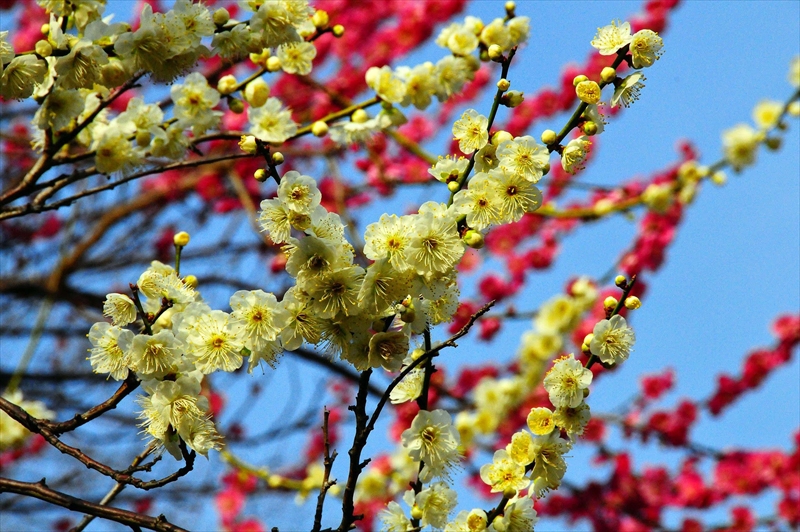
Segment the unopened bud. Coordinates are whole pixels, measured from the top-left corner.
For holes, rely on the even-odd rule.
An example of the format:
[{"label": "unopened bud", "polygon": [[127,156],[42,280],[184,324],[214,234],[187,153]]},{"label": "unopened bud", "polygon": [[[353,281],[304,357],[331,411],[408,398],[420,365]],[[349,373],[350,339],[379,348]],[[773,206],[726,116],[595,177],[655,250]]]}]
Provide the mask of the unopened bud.
[{"label": "unopened bud", "polygon": [[582,74],[574,77],[573,82],[573,86],[576,87],[580,83],[588,80],[588,77]]},{"label": "unopened bud", "polygon": [[609,83],[613,81],[616,77],[616,70],[611,67],[604,67],[601,72],[601,78],[605,83]]},{"label": "unopened bud", "polygon": [[221,26],[227,23],[230,19],[230,15],[226,8],[219,8],[214,11],[212,18],[214,25]]},{"label": "unopened bud", "polygon": [[592,121],[586,121],[583,125],[582,129],[585,134],[589,136],[592,136],[596,134],[598,130],[598,127],[596,123]]},{"label": "unopened bud", "polygon": [[268,179],[268,175],[265,169],[261,168],[255,171],[253,175],[254,179],[259,182],[264,182]]},{"label": "unopened bud", "polygon": [[342,36],[343,35],[345,30],[344,26],[337,24],[332,28],[332,32],[334,36],[338,38]]},{"label": "unopened bud", "polygon": [[412,518],[417,520],[422,519],[423,515],[424,515],[423,510],[417,505],[415,503],[411,509],[410,514]]},{"label": "unopened bud", "polygon": [[510,87],[510,81],[504,78],[503,78],[498,81],[496,85],[498,89],[504,92],[508,90]]},{"label": "unopened bud", "polygon": [[259,53],[250,53],[249,58],[255,65],[264,66],[266,65],[266,63],[270,56],[270,49],[266,48]]},{"label": "unopened bud", "polygon": [[546,129],[548,130],[543,131],[541,135],[541,141],[547,145],[553,144],[557,141],[557,136],[556,132],[550,129]]},{"label": "unopened bud", "polygon": [[497,62],[501,62],[503,59],[503,50],[498,44],[493,44],[488,47],[487,52],[488,57],[493,61]]},{"label": "unopened bud", "polygon": [[492,135],[491,142],[492,145],[497,146],[506,141],[510,141],[514,138],[512,134],[507,131],[503,130],[499,130]]},{"label": "unopened bud", "polygon": [[619,275],[615,277],[614,282],[617,287],[624,288],[627,286],[627,279],[624,275]]},{"label": "unopened bud", "polygon": [[180,247],[184,247],[189,244],[190,239],[190,235],[186,232],[182,231],[174,235],[173,240],[174,244]]},{"label": "unopened bud", "polygon": [[505,106],[511,108],[517,107],[519,105],[524,101],[524,94],[520,91],[516,91],[512,90],[505,93],[501,98],[500,103]]},{"label": "unopened bud", "polygon": [[425,352],[425,350],[419,347],[417,347],[412,351],[410,355],[412,359],[412,360],[416,360],[420,358]]},{"label": "unopened bud", "polygon": [[492,522],[492,526],[496,532],[506,532],[508,527],[506,523],[501,515],[497,515]]},{"label": "unopened bud", "polygon": [[788,114],[794,117],[796,117],[800,116],[800,101],[794,101],[789,104],[789,105],[787,109]]},{"label": "unopened bud", "polygon": [[270,56],[266,61],[265,66],[269,72],[278,72],[281,68],[281,63],[280,59],[276,56]]},{"label": "unopened bud", "polygon": [[251,135],[243,135],[239,142],[239,146],[242,151],[249,154],[254,154],[257,150],[257,146],[255,137]]},{"label": "unopened bud", "polygon": [[717,171],[712,174],[710,178],[713,183],[718,186],[724,185],[727,181],[727,175],[722,171]]},{"label": "unopened bud", "polygon": [[588,333],[584,338],[582,343],[587,346],[591,344],[591,343],[594,338],[594,334],[592,333]]},{"label": "unopened bud", "polygon": [[149,131],[143,130],[139,130],[141,131],[137,131],[135,139],[137,146],[143,148],[149,146],[151,141],[151,135]]},{"label": "unopened bud", "polygon": [[312,22],[317,29],[321,30],[327,28],[329,21],[329,16],[327,12],[323,10],[317,10],[312,17]]},{"label": "unopened bud", "polygon": [[781,138],[777,137],[768,137],[765,142],[766,147],[773,151],[779,150],[781,146]]},{"label": "unopened bud", "polygon": [[52,45],[48,41],[44,40],[39,40],[41,41],[36,42],[35,49],[36,54],[42,57],[47,57],[51,55],[53,50]]},{"label": "unopened bud", "polygon": [[311,131],[314,136],[319,137],[324,137],[328,133],[329,129],[328,124],[323,121],[317,121],[312,124]]},{"label": "unopened bud", "polygon": [[369,116],[367,112],[363,109],[357,109],[350,115],[351,122],[358,123],[363,123],[369,120]]},{"label": "unopened bud", "polygon": [[225,75],[218,80],[217,89],[220,94],[225,95],[230,94],[236,90],[238,83],[234,75]]},{"label": "unopened bud", "polygon": [[452,193],[455,193],[459,191],[461,187],[457,180],[453,181],[451,181],[447,183],[448,190]]},{"label": "unopened bud", "polygon": [[251,107],[260,107],[264,105],[269,97],[270,93],[270,89],[267,83],[260,77],[249,82],[246,86],[243,94],[245,99]]},{"label": "unopened bud", "polygon": [[609,311],[613,310],[617,307],[618,303],[618,300],[612,296],[609,296],[604,299],[603,304],[604,309]]},{"label": "unopened bud", "polygon": [[630,296],[626,298],[624,305],[627,309],[632,310],[637,309],[641,307],[641,302],[639,298],[635,296]]},{"label": "unopened bud", "polygon": [[233,113],[237,114],[241,114],[244,110],[244,103],[240,99],[236,98],[229,98],[227,104],[228,102],[228,107]]},{"label": "unopened bud", "polygon": [[610,199],[606,198],[602,198],[595,203],[593,207],[594,214],[598,216],[602,216],[607,214],[613,211],[614,207],[614,201]]},{"label": "unopened bud", "polygon": [[277,166],[277,165],[281,165],[285,160],[284,155],[280,152],[275,152],[271,154],[271,159],[273,163]]},{"label": "unopened bud", "polygon": [[507,499],[511,499],[515,496],[516,496],[517,492],[514,488],[508,488],[503,491],[503,497]]},{"label": "unopened bud", "polygon": [[184,284],[192,288],[196,289],[199,284],[199,282],[198,278],[194,275],[187,275],[183,280]]},{"label": "unopened bud", "polygon": [[40,32],[45,35],[49,34],[50,32],[50,26],[47,22],[40,27]]},{"label": "unopened bud", "polygon": [[513,16],[516,6],[515,2],[510,0],[506,2],[504,7],[506,11],[509,16]]},{"label": "unopened bud", "polygon": [[467,230],[462,238],[465,244],[470,247],[474,249],[479,249],[483,248],[484,244],[484,238],[482,234],[478,231],[470,229],[471,230]]}]

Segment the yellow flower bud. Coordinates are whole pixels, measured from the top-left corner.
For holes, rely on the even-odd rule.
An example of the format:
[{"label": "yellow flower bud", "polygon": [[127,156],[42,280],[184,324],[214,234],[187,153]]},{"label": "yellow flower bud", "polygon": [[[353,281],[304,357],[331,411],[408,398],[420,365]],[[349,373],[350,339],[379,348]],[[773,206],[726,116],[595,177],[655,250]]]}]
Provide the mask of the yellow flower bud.
[{"label": "yellow flower bud", "polygon": [[317,29],[321,30],[327,28],[329,21],[329,16],[327,12],[323,10],[317,10],[312,17],[312,22]]},{"label": "yellow flower bud", "polygon": [[520,91],[512,90],[507,92],[502,96],[500,101],[502,105],[511,108],[517,107],[519,105],[524,101],[524,94]]},{"label": "yellow flower bud", "polygon": [[236,114],[241,114],[244,110],[244,103],[240,99],[234,98],[228,98],[228,106],[231,111]]},{"label": "yellow flower bud", "polygon": [[628,296],[626,299],[624,304],[627,309],[632,310],[637,309],[641,307],[641,302],[639,298],[635,296]]},{"label": "yellow flower bud", "polygon": [[590,345],[594,337],[593,333],[590,333],[586,335],[582,343],[586,345]]},{"label": "yellow flower bud", "polygon": [[491,142],[493,145],[498,146],[503,142],[513,140],[514,137],[508,132],[504,130],[499,130],[492,135]]},{"label": "yellow flower bud", "polygon": [[498,62],[502,61],[503,57],[503,51],[501,47],[497,44],[493,44],[488,47],[487,53],[490,60]]},{"label": "yellow flower bud", "polygon": [[256,140],[254,136],[248,135],[243,135],[240,140],[239,145],[240,149],[244,152],[250,154],[256,153],[257,147]]},{"label": "yellow flower bud", "polygon": [[510,0],[506,2],[504,7],[507,13],[510,14],[514,13],[516,6],[515,2]]},{"label": "yellow flower bud", "polygon": [[496,85],[498,89],[504,92],[508,90],[510,87],[510,81],[504,78],[503,78],[498,81]]},{"label": "yellow flower bud", "polygon": [[616,286],[622,288],[623,288],[627,285],[627,281],[626,277],[622,275],[619,275],[615,277],[614,281]]},{"label": "yellow flower bud", "polygon": [[149,131],[138,131],[135,138],[137,146],[144,148],[150,145],[151,139],[151,135]]},{"label": "yellow flower bud", "polygon": [[50,25],[47,23],[46,23],[42,25],[40,29],[40,32],[45,35],[49,34],[50,30]]},{"label": "yellow flower bud", "polygon": [[601,72],[601,78],[605,83],[609,83],[613,81],[616,77],[616,70],[611,67],[604,67]]},{"label": "yellow flower bud", "polygon": [[186,285],[192,288],[197,288],[198,284],[199,286],[199,281],[197,277],[193,275],[187,275],[183,280],[185,285]]},{"label": "yellow flower bud", "polygon": [[613,310],[617,307],[618,303],[618,300],[612,296],[608,296],[603,302],[603,306],[605,310]]},{"label": "yellow flower bud", "polygon": [[474,249],[481,249],[484,245],[484,239],[483,235],[479,232],[474,230],[468,230],[464,235],[462,239],[466,245]]},{"label": "yellow flower bud", "polygon": [[272,162],[276,165],[280,165],[286,160],[281,152],[275,152],[271,154],[271,158]]},{"label": "yellow flower bud", "polygon": [[36,43],[35,47],[35,51],[38,55],[43,57],[47,57],[51,55],[53,50],[52,46],[47,40],[41,40]]},{"label": "yellow flower bud", "polygon": [[457,182],[459,181],[451,181],[447,183],[448,190],[452,193],[458,192],[461,188],[459,183]]},{"label": "yellow flower bud", "polygon": [[180,247],[184,247],[189,244],[190,239],[190,235],[186,232],[182,231],[174,235],[173,240],[174,244]]},{"label": "yellow flower bud", "polygon": [[503,516],[498,515],[492,520],[492,525],[496,532],[507,532],[507,525],[503,519]]},{"label": "yellow flower bud", "polygon": [[789,105],[787,110],[788,114],[794,117],[796,117],[800,116],[800,101],[794,101],[789,104]]},{"label": "yellow flower bud", "polygon": [[249,82],[246,86],[243,94],[246,101],[253,107],[260,107],[264,105],[269,97],[270,93],[270,89],[267,83],[260,77]]},{"label": "yellow flower bud", "polygon": [[513,498],[516,494],[517,492],[515,489],[511,488],[507,488],[507,489],[503,491],[503,494],[504,498],[509,499]]},{"label": "yellow flower bud", "polygon": [[367,112],[363,109],[357,109],[350,115],[351,122],[358,123],[363,123],[369,120],[369,116]]},{"label": "yellow flower bud", "polygon": [[579,83],[576,87],[576,94],[581,101],[588,104],[596,104],[600,101],[601,95],[601,90],[599,86],[596,82],[590,80],[586,80]]},{"label": "yellow flower bud", "polygon": [[261,66],[265,66],[267,61],[270,56],[270,49],[264,49],[259,53],[250,53],[249,56],[250,60],[256,65]]},{"label": "yellow flower bud", "polygon": [[607,198],[603,198],[596,202],[593,208],[594,214],[601,216],[605,215],[613,211],[614,205],[614,201]]},{"label": "yellow flower bud", "polygon": [[230,94],[236,90],[238,83],[234,75],[225,75],[218,80],[217,89],[220,94],[225,95]]},{"label": "yellow flower bud", "polygon": [[578,84],[584,81],[588,81],[588,77],[582,74],[581,75],[577,75],[573,80],[573,86],[577,87]]},{"label": "yellow flower bud", "polygon": [[423,515],[423,511],[418,505],[414,504],[414,505],[411,509],[410,516],[411,514],[412,519],[416,519],[418,520],[422,518],[424,514]]},{"label": "yellow flower bud", "polygon": [[723,186],[727,181],[727,175],[722,171],[717,171],[712,174],[710,178],[713,183],[718,186]]},{"label": "yellow flower bud", "polygon": [[254,173],[253,176],[255,180],[261,182],[265,182],[268,178],[268,176],[266,170],[262,168],[259,168],[261,169],[257,169]]},{"label": "yellow flower bud", "polygon": [[598,127],[596,123],[592,121],[586,121],[583,125],[582,129],[585,134],[589,136],[592,136],[596,134],[598,130]]},{"label": "yellow flower bud", "polygon": [[557,141],[557,136],[556,132],[550,129],[546,129],[546,130],[542,132],[541,137],[542,142],[547,145],[553,144]]},{"label": "yellow flower bud", "polygon": [[269,72],[278,72],[281,68],[281,63],[280,59],[276,56],[270,56],[266,61],[265,66]]},{"label": "yellow flower bud", "polygon": [[226,8],[219,8],[215,10],[212,16],[212,19],[215,25],[221,26],[227,23],[230,19],[230,15]]},{"label": "yellow flower bud", "polygon": [[332,30],[333,35],[338,38],[342,36],[343,35],[345,30],[344,26],[340,25],[335,25]]},{"label": "yellow flower bud", "polygon": [[329,128],[326,122],[322,121],[317,121],[312,124],[311,132],[314,136],[319,137],[324,137],[328,132]]}]

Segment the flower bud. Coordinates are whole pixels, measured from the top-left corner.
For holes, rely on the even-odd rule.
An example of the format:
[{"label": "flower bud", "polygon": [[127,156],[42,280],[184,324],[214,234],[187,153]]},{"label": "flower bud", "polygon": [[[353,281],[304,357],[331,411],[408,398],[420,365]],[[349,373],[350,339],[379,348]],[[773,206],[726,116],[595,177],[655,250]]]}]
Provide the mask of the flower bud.
[{"label": "flower bud", "polygon": [[582,129],[585,134],[589,136],[592,136],[596,134],[598,130],[598,127],[596,123],[592,121],[586,121],[583,125]]},{"label": "flower bud", "polygon": [[488,47],[487,52],[488,57],[493,61],[497,62],[501,62],[503,59],[503,50],[498,44],[493,44]]},{"label": "flower bud", "polygon": [[218,80],[217,89],[220,94],[225,95],[230,94],[236,90],[238,83],[234,75],[225,75]]},{"label": "flower bud", "polygon": [[255,137],[251,135],[243,135],[239,142],[239,146],[242,151],[249,154],[255,154],[257,150],[257,146]]},{"label": "flower bud", "polygon": [[557,136],[556,132],[550,129],[546,129],[546,130],[542,132],[541,137],[542,142],[547,145],[553,144],[557,141]]},{"label": "flower bud", "polygon": [[520,91],[513,91],[513,90],[505,93],[501,98],[500,103],[505,106],[511,108],[517,107],[519,105],[524,101],[524,94]]},{"label": "flower bud", "polygon": [[270,89],[267,83],[260,77],[249,82],[246,86],[244,92],[244,99],[253,107],[260,107],[265,104],[270,94]]},{"label": "flower bud", "polygon": [[312,22],[315,27],[320,30],[327,28],[329,23],[329,15],[326,11],[322,10],[317,10],[312,17]]},{"label": "flower bud", "polygon": [[768,137],[765,142],[766,147],[771,150],[776,151],[780,149],[781,145],[781,138],[777,137]]},{"label": "flower bud", "polygon": [[496,532],[506,532],[508,527],[506,523],[501,515],[497,515],[492,522],[492,526]]},{"label": "flower bud", "polygon": [[611,67],[604,67],[601,72],[601,78],[605,83],[609,83],[613,81],[616,77],[616,70]]},{"label": "flower bud", "polygon": [[503,497],[507,499],[512,499],[517,493],[516,489],[511,488],[507,488],[507,489],[503,491]]},{"label": "flower bud", "polygon": [[472,248],[477,249],[481,249],[484,245],[484,239],[483,235],[479,232],[471,229],[466,231],[462,239],[466,245]]},{"label": "flower bud", "polygon": [[268,179],[268,175],[265,169],[261,168],[259,168],[254,172],[253,176],[256,181],[260,182],[264,182]]},{"label": "flower bud", "polygon": [[461,187],[457,180],[455,180],[447,183],[448,190],[452,193],[455,193],[459,191]]},{"label": "flower bud", "polygon": [[641,307],[641,302],[639,298],[635,296],[628,296],[626,299],[624,304],[627,309],[632,310],[637,309]]},{"label": "flower bud", "polygon": [[415,503],[411,509],[410,514],[412,518],[417,520],[422,519],[423,515],[423,510],[417,505]]},{"label": "flower bud", "polygon": [[281,63],[280,59],[276,56],[270,56],[266,61],[265,66],[269,72],[278,72],[281,68]]},{"label": "flower bud", "polygon": [[612,311],[616,308],[618,304],[618,300],[612,296],[609,296],[604,299],[603,304],[604,309],[608,311]]},{"label": "flower bud", "polygon": [[286,160],[281,152],[275,152],[271,154],[271,159],[274,165],[280,165]]},{"label": "flower bud", "polygon": [[350,115],[351,122],[358,123],[363,123],[369,120],[369,116],[367,112],[363,109],[357,109]]},{"label": "flower bud", "polygon": [[151,141],[151,135],[149,131],[141,130],[143,131],[137,131],[135,138],[137,146],[143,148],[149,146]]},{"label": "flower bud", "polygon": [[491,140],[491,144],[495,146],[499,146],[503,142],[513,140],[514,137],[508,132],[504,130],[499,130],[493,134]]},{"label": "flower bud", "polygon": [[184,247],[189,244],[190,239],[190,235],[186,232],[182,231],[174,235],[173,240],[175,246]]},{"label": "flower bud", "polygon": [[267,47],[258,53],[250,53],[249,58],[255,65],[260,66],[265,66],[267,61],[270,56],[270,51]]},{"label": "flower bud", "polygon": [[594,214],[598,216],[602,216],[607,214],[613,211],[614,205],[614,201],[608,198],[604,198],[599,200],[594,204],[593,208]]},{"label": "flower bud", "polygon": [[227,23],[230,19],[230,15],[226,8],[219,8],[214,11],[212,18],[215,25],[222,26]]},{"label": "flower bud", "polygon": [[312,124],[311,131],[314,136],[319,137],[324,137],[328,132],[329,128],[326,122],[322,121],[317,121]]},{"label": "flower bud", "polygon": [[577,97],[583,102],[589,104],[597,104],[600,100],[601,94],[601,90],[599,86],[595,81],[585,80],[576,85],[575,89]]},{"label": "flower bud", "polygon": [[332,28],[332,32],[334,36],[338,38],[342,36],[343,35],[345,30],[344,26],[337,24]]},{"label": "flower bud", "polygon": [[623,288],[627,286],[627,281],[626,277],[622,275],[619,275],[615,277],[614,282],[617,287]]},{"label": "flower bud", "polygon": [[504,78],[503,78],[498,81],[496,85],[498,89],[504,92],[508,90],[510,87],[510,81]]},{"label": "flower bud", "polygon": [[550,171],[551,167],[549,160],[542,168],[542,173],[543,175],[547,175]]},{"label": "flower bud", "polygon": [[794,117],[796,117],[800,116],[800,102],[796,101],[792,101],[789,105],[787,109],[788,114]]},{"label": "flower bud", "polygon": [[577,87],[578,84],[584,81],[588,81],[588,77],[582,74],[581,75],[577,75],[573,80],[573,86]]},{"label": "flower bud", "polygon": [[412,359],[412,360],[416,360],[420,358],[424,353],[425,355],[425,350],[420,347],[416,347],[411,353],[410,355]]},{"label": "flower bud", "polygon": [[40,32],[44,35],[46,35],[50,33],[50,26],[47,22],[40,27]]},{"label": "flower bud", "polygon": [[514,1],[510,0],[506,2],[504,7],[507,13],[511,14],[515,11],[516,5]]},{"label": "flower bud", "polygon": [[183,280],[184,284],[192,288],[196,289],[199,284],[199,282],[198,278],[194,275],[187,275]]},{"label": "flower bud", "polygon": [[722,171],[717,171],[712,174],[710,178],[713,183],[718,186],[724,185],[727,181],[727,175]]},{"label": "flower bud", "polygon": [[582,343],[589,346],[594,338],[594,334],[592,333],[588,333],[584,338]]},{"label": "flower bud", "polygon": [[241,114],[244,110],[244,103],[240,99],[236,98],[229,98],[227,102],[229,108],[233,113],[237,114]]},{"label": "flower bud", "polygon": [[53,50],[52,45],[48,41],[44,40],[39,40],[41,41],[36,42],[35,49],[36,54],[42,57],[47,57],[51,55]]},{"label": "flower bud", "polygon": [[103,85],[110,88],[119,86],[129,79],[129,75],[122,61],[114,59],[110,59],[108,63],[102,66],[101,70],[101,74],[103,82]]}]

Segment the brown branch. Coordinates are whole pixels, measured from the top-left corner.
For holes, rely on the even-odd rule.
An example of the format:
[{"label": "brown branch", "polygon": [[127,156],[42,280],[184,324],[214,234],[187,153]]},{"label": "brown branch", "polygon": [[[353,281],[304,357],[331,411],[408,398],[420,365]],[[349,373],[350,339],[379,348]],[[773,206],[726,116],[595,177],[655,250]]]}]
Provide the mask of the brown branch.
[{"label": "brown branch", "polygon": [[194,451],[188,452],[184,442],[180,443],[181,452],[185,461],[185,465],[175,472],[161,479],[150,481],[145,481],[125,472],[116,470],[88,456],[79,449],[68,445],[63,442],[46,426],[46,422],[32,416],[23,409],[0,396],[0,409],[7,413],[10,417],[21,424],[31,432],[42,435],[48,443],[63,453],[72,457],[84,464],[87,468],[92,469],[120,483],[128,484],[143,490],[147,490],[160,487],[175,481],[189,473],[192,469],[196,455]]},{"label": "brown branch", "polygon": [[35,483],[28,483],[0,477],[0,493],[14,493],[35,498],[71,510],[89,514],[126,525],[134,529],[141,528],[166,532],[187,532],[186,530],[176,525],[169,523],[163,514],[157,517],[153,517],[117,508],[95,504],[49,488],[46,484],[44,479]]},{"label": "brown branch", "polygon": [[330,475],[333,463],[338,453],[334,450],[332,455],[330,452],[329,429],[329,416],[330,412],[325,407],[324,412],[323,426],[322,427],[324,439],[324,469],[322,485],[321,485],[316,507],[314,524],[311,532],[319,532],[321,528],[322,513],[325,499],[327,492],[332,486],[336,484],[336,480],[330,480]]}]

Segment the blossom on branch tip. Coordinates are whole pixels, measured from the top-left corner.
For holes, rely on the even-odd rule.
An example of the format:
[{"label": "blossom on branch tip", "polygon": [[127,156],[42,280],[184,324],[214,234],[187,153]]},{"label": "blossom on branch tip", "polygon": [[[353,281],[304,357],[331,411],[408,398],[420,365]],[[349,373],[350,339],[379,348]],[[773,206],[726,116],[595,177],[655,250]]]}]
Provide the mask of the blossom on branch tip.
[{"label": "blossom on branch tip", "polygon": [[544,386],[548,393],[550,401],[556,408],[561,407],[575,408],[584,401],[585,393],[592,381],[593,375],[591,371],[585,368],[579,361],[575,359],[573,353],[561,357],[556,360],[551,368],[546,374],[543,381]]},{"label": "blossom on branch tip", "polygon": [[662,54],[663,41],[657,33],[648,29],[644,29],[635,33],[632,38],[630,44],[630,50],[633,68],[639,69],[652,66],[655,61],[659,59]]},{"label": "blossom on branch tip", "polygon": [[598,357],[603,363],[610,364],[622,362],[628,358],[633,345],[635,341],[635,335],[632,329],[627,324],[625,318],[619,315],[615,315],[608,319],[602,320],[595,325],[593,332],[593,339],[591,340],[590,347],[592,354]]},{"label": "blossom on branch tip", "polygon": [[129,324],[136,320],[137,312],[136,306],[131,298],[126,295],[117,293],[111,293],[106,296],[103,307],[103,315],[110,318],[113,324],[119,326]]},{"label": "blossom on branch tip", "polygon": [[631,43],[632,39],[631,32],[631,27],[629,22],[621,23],[613,20],[611,24],[598,29],[597,33],[590,44],[599,51],[600,55],[612,55],[625,46]]},{"label": "blossom on branch tip", "polygon": [[435,483],[424,489],[415,495],[414,490],[408,490],[402,499],[412,508],[412,516],[416,513],[422,514],[419,517],[421,526],[425,527],[429,525],[436,529],[441,529],[446,525],[449,515],[455,507],[457,503],[457,493],[449,487],[445,483],[440,481]]},{"label": "blossom on branch tip", "polygon": [[641,74],[637,72],[622,79],[616,87],[611,100],[612,109],[621,103],[625,108],[630,107],[634,101],[638,101],[640,92],[645,87],[643,82],[647,79]]},{"label": "blossom on branch tip", "polygon": [[571,140],[563,149],[561,156],[561,164],[565,172],[573,174],[584,168],[584,164],[587,157],[589,148],[592,145],[587,136],[582,136]]},{"label": "blossom on branch tip", "polygon": [[726,159],[733,169],[737,172],[755,163],[756,154],[762,135],[747,124],[740,124],[727,130],[722,133],[722,141],[724,154]]}]

